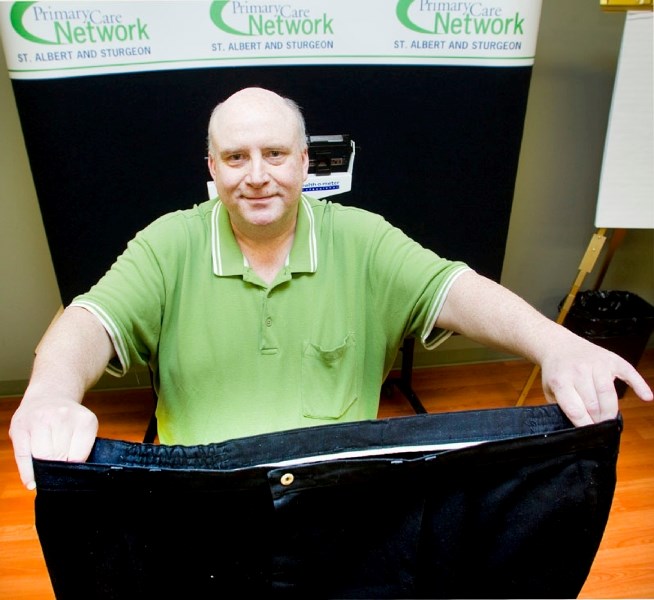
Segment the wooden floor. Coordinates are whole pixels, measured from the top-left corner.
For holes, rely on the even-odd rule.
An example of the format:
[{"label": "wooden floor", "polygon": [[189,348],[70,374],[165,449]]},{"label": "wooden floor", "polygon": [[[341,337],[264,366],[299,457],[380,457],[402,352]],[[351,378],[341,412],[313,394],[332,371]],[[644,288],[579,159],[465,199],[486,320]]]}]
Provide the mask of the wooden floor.
[{"label": "wooden floor", "polygon": [[[654,598],[654,405],[640,401],[628,390],[621,402],[624,424],[618,467],[618,483],[607,528],[593,567],[581,594],[580,598]],[[0,400],[0,598],[15,600],[51,600],[53,595],[34,525],[33,492],[26,491],[19,482],[7,433],[9,421],[19,399],[4,398]],[[437,412],[509,406],[514,405],[531,370],[531,366],[521,360],[487,364],[418,369],[413,373],[413,387],[428,412]],[[152,405],[151,397],[147,389],[119,392],[92,392],[86,402],[100,417],[100,436],[137,441],[142,439]],[[382,396],[381,417],[413,414],[409,403],[398,393]],[[648,349],[640,362],[639,370],[654,388],[654,349]],[[540,384],[535,383],[525,404],[540,404],[544,402]]]}]

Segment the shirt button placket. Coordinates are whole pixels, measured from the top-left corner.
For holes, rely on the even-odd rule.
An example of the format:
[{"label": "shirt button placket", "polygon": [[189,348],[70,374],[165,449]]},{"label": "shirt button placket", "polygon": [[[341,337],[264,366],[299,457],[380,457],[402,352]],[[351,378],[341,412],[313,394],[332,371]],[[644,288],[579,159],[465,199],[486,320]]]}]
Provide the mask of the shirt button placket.
[{"label": "shirt button placket", "polygon": [[261,332],[262,348],[263,353],[277,353],[277,342],[275,338],[273,327],[273,319],[269,311],[269,293],[266,293],[263,300],[262,307],[262,330]]}]

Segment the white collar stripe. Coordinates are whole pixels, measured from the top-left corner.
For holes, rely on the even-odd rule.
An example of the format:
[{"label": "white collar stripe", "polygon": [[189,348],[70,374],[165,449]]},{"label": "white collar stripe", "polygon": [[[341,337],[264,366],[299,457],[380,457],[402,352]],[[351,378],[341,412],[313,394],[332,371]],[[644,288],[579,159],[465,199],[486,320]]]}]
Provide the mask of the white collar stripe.
[{"label": "white collar stripe", "polygon": [[212,211],[212,218],[211,222],[212,230],[212,256],[213,270],[216,275],[222,275],[222,264],[220,255],[219,214],[221,203],[217,201]]},{"label": "white collar stripe", "polygon": [[317,243],[315,231],[315,218],[308,199],[302,194],[302,204],[309,221],[309,248],[311,271],[315,272],[317,268]]}]

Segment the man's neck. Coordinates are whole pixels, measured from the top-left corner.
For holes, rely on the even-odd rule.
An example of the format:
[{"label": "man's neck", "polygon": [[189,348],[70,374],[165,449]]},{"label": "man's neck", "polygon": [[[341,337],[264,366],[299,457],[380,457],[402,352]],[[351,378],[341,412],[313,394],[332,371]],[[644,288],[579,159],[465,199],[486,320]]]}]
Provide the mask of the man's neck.
[{"label": "man's neck", "polygon": [[292,228],[288,228],[273,235],[268,232],[262,236],[260,231],[258,236],[246,235],[234,228],[235,237],[240,248],[254,272],[264,281],[269,284],[273,281],[285,263],[292,247],[295,234],[295,224]]}]

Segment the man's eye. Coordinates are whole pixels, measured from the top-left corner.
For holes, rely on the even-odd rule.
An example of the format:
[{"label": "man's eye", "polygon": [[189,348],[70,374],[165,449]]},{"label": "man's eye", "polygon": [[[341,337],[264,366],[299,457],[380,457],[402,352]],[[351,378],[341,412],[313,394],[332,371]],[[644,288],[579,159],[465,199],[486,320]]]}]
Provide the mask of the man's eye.
[{"label": "man's eye", "polygon": [[229,166],[238,166],[242,164],[245,160],[245,155],[242,153],[237,153],[233,154],[225,155],[223,158],[224,163]]}]

